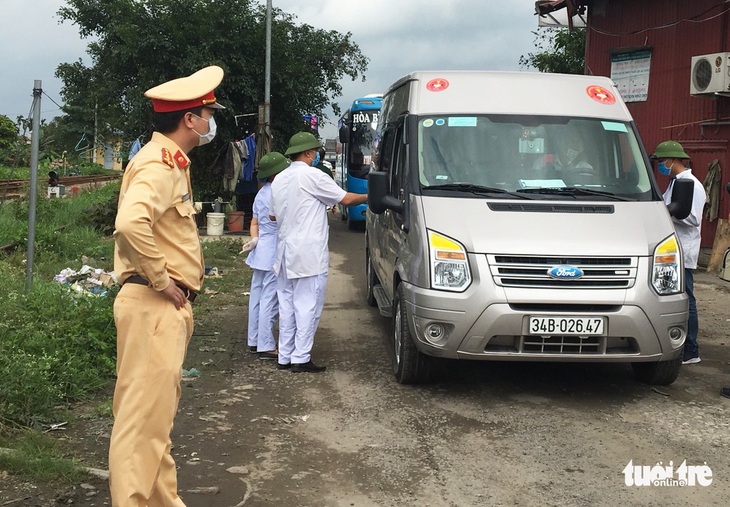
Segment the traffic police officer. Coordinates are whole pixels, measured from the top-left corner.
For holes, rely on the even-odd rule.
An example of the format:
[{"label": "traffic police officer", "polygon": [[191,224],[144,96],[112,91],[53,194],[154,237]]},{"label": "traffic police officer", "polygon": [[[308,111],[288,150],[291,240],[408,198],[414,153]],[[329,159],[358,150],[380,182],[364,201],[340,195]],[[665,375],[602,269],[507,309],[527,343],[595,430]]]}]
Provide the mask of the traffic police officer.
[{"label": "traffic police officer", "polygon": [[214,91],[223,79],[223,70],[217,66],[209,66],[189,76],[173,80],[147,90],[144,95],[152,100],[155,130],[151,140],[130,161],[122,180],[115,226],[114,271],[122,287],[114,303],[114,315],[117,332],[117,379],[113,402],[114,424],[110,440],[109,463],[111,499],[113,507],[184,507],[184,502],[178,497],[175,463],[170,453],[171,443],[170,435],[180,395],[182,365],[193,329],[192,303],[202,284],[204,267],[192,201],[189,152],[195,147],[211,141],[217,129],[212,114],[223,107],[216,102]]}]

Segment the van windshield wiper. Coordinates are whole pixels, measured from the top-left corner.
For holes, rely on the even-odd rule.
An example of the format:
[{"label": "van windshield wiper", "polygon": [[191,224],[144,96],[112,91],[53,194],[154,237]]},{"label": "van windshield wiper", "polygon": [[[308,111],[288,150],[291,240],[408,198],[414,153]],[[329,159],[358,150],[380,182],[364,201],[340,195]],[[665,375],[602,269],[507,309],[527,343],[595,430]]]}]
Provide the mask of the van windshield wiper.
[{"label": "van windshield wiper", "polygon": [[516,190],[520,193],[525,193],[549,195],[564,195],[574,197],[580,195],[584,195],[604,197],[611,199],[623,201],[634,201],[634,199],[623,197],[607,191],[596,190],[583,187],[560,187],[558,188],[531,188]]},{"label": "van windshield wiper", "polygon": [[534,199],[534,198],[526,195],[517,193],[500,188],[484,186],[470,183],[448,183],[450,184],[433,185],[423,188],[430,190],[453,190],[474,193],[472,194],[483,196],[489,194],[496,194],[514,197],[520,199]]}]

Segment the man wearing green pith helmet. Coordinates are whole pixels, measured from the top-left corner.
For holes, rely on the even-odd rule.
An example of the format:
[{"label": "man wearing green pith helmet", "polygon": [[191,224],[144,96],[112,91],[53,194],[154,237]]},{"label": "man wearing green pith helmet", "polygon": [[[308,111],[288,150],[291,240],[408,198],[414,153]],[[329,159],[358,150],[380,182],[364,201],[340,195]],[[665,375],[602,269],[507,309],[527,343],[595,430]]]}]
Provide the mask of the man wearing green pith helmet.
[{"label": "man wearing green pith helmet", "polygon": [[689,157],[679,142],[670,140],[662,142],[658,145],[651,157],[657,161],[657,169],[660,174],[670,177],[670,183],[663,195],[664,202],[668,205],[671,201],[673,188],[675,180],[689,180],[693,182],[693,195],[690,215],[681,220],[671,217],[681,246],[684,259],[685,290],[689,299],[689,311],[687,336],[684,347],[682,364],[686,365],[700,363],[699,347],[697,339],[699,326],[698,313],[693,288],[694,271],[697,267],[700,249],[702,216],[706,199],[706,195],[703,184],[692,174],[692,170],[687,167]]},{"label": "man wearing green pith helmet", "polygon": [[301,132],[292,136],[285,154],[293,159],[292,165],[272,182],[272,199],[271,212],[279,227],[277,257],[274,267],[277,277],[277,291],[279,302],[279,335],[278,368],[295,372],[323,372],[327,367],[317,365],[311,361],[311,351],[323,306],[329,263],[328,241],[329,233],[327,209],[339,203],[346,207],[366,203],[367,195],[347,192],[339,187],[334,180],[315,167],[319,163],[321,144],[312,133]]}]

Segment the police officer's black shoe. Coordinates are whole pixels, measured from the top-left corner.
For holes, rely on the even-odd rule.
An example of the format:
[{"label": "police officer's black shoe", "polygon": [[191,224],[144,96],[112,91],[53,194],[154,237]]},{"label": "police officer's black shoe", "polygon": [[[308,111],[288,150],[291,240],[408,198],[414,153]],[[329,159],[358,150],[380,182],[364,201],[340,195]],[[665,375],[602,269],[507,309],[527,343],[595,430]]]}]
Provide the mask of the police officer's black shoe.
[{"label": "police officer's black shoe", "polygon": [[278,359],[278,356],[277,352],[273,351],[264,351],[262,352],[257,352],[258,358],[262,360],[274,360]]},{"label": "police officer's black shoe", "polygon": [[257,351],[257,346],[249,346],[249,351],[252,353],[256,353]]},{"label": "police officer's black shoe", "polygon": [[287,370],[291,368],[291,363],[281,364],[282,363],[277,363],[277,369],[282,370]]},{"label": "police officer's black shoe", "polygon": [[730,398],[730,387],[723,387],[720,392],[721,396],[725,397],[726,398]]},{"label": "police officer's black shoe", "polygon": [[315,364],[310,360],[309,362],[305,363],[297,364],[293,364],[291,368],[292,373],[306,372],[317,373],[322,372],[326,370],[326,366],[319,366]]}]

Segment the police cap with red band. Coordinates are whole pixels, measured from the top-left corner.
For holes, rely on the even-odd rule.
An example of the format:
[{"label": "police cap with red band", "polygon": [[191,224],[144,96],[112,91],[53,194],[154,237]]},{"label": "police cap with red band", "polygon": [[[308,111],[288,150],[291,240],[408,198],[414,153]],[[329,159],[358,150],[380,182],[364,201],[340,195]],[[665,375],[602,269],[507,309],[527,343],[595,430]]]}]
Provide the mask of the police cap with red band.
[{"label": "police cap with red band", "polygon": [[144,95],[152,100],[153,108],[155,112],[165,113],[198,107],[206,107],[216,109],[224,109],[224,107],[216,102],[215,89],[222,81],[225,72],[221,67],[213,65],[204,68],[186,77],[171,80],[147,90]]}]

